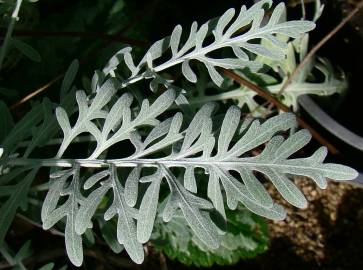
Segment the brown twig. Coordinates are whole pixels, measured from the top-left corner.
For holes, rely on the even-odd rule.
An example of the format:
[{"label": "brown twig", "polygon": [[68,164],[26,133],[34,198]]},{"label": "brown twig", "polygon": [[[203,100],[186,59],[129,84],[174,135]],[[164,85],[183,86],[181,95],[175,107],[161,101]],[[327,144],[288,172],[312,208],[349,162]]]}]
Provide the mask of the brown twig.
[{"label": "brown twig", "polygon": [[277,97],[280,97],[282,94],[287,88],[291,83],[293,79],[301,70],[307,63],[316,53],[320,48],[324,45],[338,32],[360,11],[363,7],[363,1],[361,1],[356,7],[356,8],[349,13],[347,17],[346,17],[332,30],[317,44],[314,46],[299,64],[285,82],[278,93],[277,92]]},{"label": "brown twig", "polygon": [[[17,213],[16,216],[18,218],[32,225],[37,228],[42,229],[40,230],[44,231],[43,226],[40,224],[36,222],[21,214]],[[47,230],[46,231],[54,235],[64,237],[64,233],[61,232],[56,229],[52,228]]]},{"label": "brown twig", "polygon": [[[226,76],[240,84],[247,87],[252,90],[265,99],[276,106],[279,110],[286,112],[292,112],[289,107],[288,107],[282,103],[277,99],[266,92],[261,88],[253,83],[245,79],[232,71],[224,69],[221,69],[221,72]],[[338,150],[330,143],[325,139],[314,129],[302,119],[298,116],[296,116],[298,122],[300,126],[309,130],[312,135],[317,141],[323,145],[325,145],[332,154],[337,154]]]},{"label": "brown twig", "polygon": [[[345,19],[332,30],[317,44],[313,47],[313,48],[304,58],[284,83],[279,91],[276,95],[277,98],[280,98],[281,96],[287,88],[291,83],[293,79],[316,53],[320,48],[324,45],[337,33],[356,15],[363,6],[363,1],[361,1],[356,7],[355,9],[351,11]],[[258,107],[264,107],[268,105],[268,110],[272,110],[271,109],[274,105],[274,104],[268,101]]]},{"label": "brown twig", "polygon": [[22,104],[26,102],[35,96],[41,93],[47,89],[52,85],[61,79],[62,79],[65,74],[64,71],[63,73],[59,75],[44,85],[37,89],[33,91],[29,94],[24,97],[20,100],[11,105],[10,108],[12,110],[16,108]]},{"label": "brown twig", "polygon": [[160,269],[163,270],[168,270],[167,262],[165,256],[162,252],[159,253]]},{"label": "brown twig", "polygon": [[[10,108],[12,110],[18,107],[29,100],[38,95],[46,90],[55,83],[57,82],[64,77],[65,73],[65,71],[44,85],[37,89],[33,91],[29,94],[24,97],[20,100],[11,105]],[[123,39],[125,43],[131,44],[137,46],[145,47],[148,44],[145,42],[131,39],[123,38],[118,38],[119,42],[122,39]],[[67,34],[67,33],[71,36],[76,35],[74,36],[83,37],[82,33],[80,32],[45,32],[51,35],[62,37],[62,34]],[[80,64],[83,64],[87,62],[94,57],[88,57],[80,61]],[[93,56],[99,53],[104,48],[106,44],[103,44],[103,45],[100,50],[98,50],[95,52],[91,53]],[[98,33],[100,37],[104,37],[109,35],[105,35]],[[111,41],[110,40],[114,42],[116,39],[106,39],[107,41]],[[89,36],[87,35],[91,33],[84,33],[85,35],[84,36]],[[117,38],[117,36],[111,36],[116,38]]]}]

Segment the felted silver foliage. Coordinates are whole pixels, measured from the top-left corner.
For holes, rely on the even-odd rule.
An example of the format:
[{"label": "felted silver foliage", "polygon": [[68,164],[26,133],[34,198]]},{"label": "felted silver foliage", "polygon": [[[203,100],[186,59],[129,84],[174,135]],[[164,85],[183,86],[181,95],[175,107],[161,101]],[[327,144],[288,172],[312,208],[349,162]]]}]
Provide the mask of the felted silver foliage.
[{"label": "felted silver foliage", "polygon": [[[208,103],[199,110],[187,127],[183,129],[183,114],[177,113],[163,121],[157,120],[174,102],[177,96],[175,90],[168,89],[151,104],[145,99],[137,115],[131,113],[132,95],[124,93],[111,107],[109,93],[113,91],[108,80],[100,89],[95,97],[86,104],[84,92],[77,92],[79,115],[75,125],[71,128],[68,118],[61,108],[57,108],[57,119],[65,135],[63,143],[60,148],[65,150],[71,141],[81,133],[88,133],[95,137],[96,148],[89,158],[73,160],[74,164],[67,164],[66,160],[57,162],[66,166],[73,166],[71,170],[57,172],[51,177],[60,179],[51,182],[51,186],[43,206],[42,217],[45,228],[49,228],[64,216],[66,217],[66,241],[67,251],[73,263],[79,265],[82,260],[81,243],[81,235],[92,226],[91,220],[103,198],[110,191],[113,195],[113,202],[104,213],[105,221],[117,215],[117,239],[136,263],[141,263],[144,257],[142,244],[148,241],[151,235],[159,203],[159,193],[162,182],[166,182],[170,192],[167,202],[161,214],[165,222],[172,220],[176,210],[180,209],[189,226],[202,243],[211,248],[218,248],[220,241],[220,231],[210,216],[211,211],[218,211],[221,216],[225,217],[225,200],[228,208],[235,210],[239,202],[256,214],[275,220],[283,220],[286,214],[283,208],[274,202],[254,172],[260,172],[268,178],[287,201],[299,208],[306,208],[307,202],[302,193],[289,178],[292,174],[310,177],[321,189],[326,187],[326,178],[337,180],[345,180],[354,179],[357,175],[356,171],[345,166],[322,163],[328,151],[323,147],[307,158],[288,158],[309,142],[311,137],[308,131],[302,129],[286,138],[276,133],[295,129],[296,125],[295,117],[291,114],[284,114],[273,117],[263,123],[258,120],[243,125],[240,110],[234,106],[228,109],[219,131],[213,124],[212,114],[215,107],[213,103]],[[97,159],[101,154],[117,143],[127,140],[135,146],[135,152],[128,157],[117,159]],[[206,198],[198,194],[199,181],[196,170],[201,170],[209,177]],[[83,182],[79,180],[79,171],[81,167],[104,168]],[[117,168],[133,168],[123,185],[118,177]],[[265,145],[263,150],[258,156],[250,156],[250,151]],[[184,170],[182,180],[172,172],[174,167]],[[146,125],[152,128],[143,138],[140,134],[139,130]],[[61,195],[68,198],[62,206],[56,206]],[[145,193],[139,194],[139,185],[147,185]],[[145,175],[144,168],[154,168],[154,173]],[[84,199],[82,189],[91,191]],[[71,183],[66,185],[64,179],[72,178]],[[155,158],[149,156],[156,153],[161,157]]]},{"label": "felted silver foliage", "polygon": [[[213,82],[219,86],[224,82],[217,68],[233,69],[247,67],[256,72],[264,64],[254,57],[263,56],[275,60],[280,60],[286,57],[288,38],[297,38],[304,33],[314,29],[316,23],[304,20],[288,21],[283,20],[286,10],[284,3],[278,4],[273,11],[267,23],[262,23],[265,15],[265,9],[272,7],[272,0],[262,0],[248,9],[244,6],[238,11],[232,8],[226,11],[219,19],[206,22],[199,27],[196,22],[192,23],[188,36],[183,39],[183,28],[179,25],[175,27],[170,37],[159,40],[150,47],[143,58],[136,65],[132,56],[132,47],[124,48],[114,55],[103,70],[104,75],[115,76],[115,71],[120,63],[124,63],[130,71],[130,77],[122,81],[123,87],[142,79],[147,78],[150,70],[156,73],[178,64],[182,64],[182,72],[185,78],[193,83],[197,82],[197,76],[190,65],[191,60],[196,60],[204,64]],[[223,48],[231,48],[235,57],[213,59],[209,54]],[[171,58],[164,63],[156,63],[159,59],[169,48],[171,52]],[[207,42],[206,40],[210,33],[213,35],[213,42]],[[286,40],[277,39],[276,34],[284,36]],[[266,42],[256,42],[261,40]]]}]

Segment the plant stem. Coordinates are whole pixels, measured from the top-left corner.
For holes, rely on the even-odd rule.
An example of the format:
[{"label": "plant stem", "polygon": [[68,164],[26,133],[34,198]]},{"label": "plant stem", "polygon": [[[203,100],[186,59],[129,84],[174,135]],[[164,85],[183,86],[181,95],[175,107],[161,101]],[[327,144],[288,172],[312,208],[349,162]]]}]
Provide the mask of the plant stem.
[{"label": "plant stem", "polygon": [[[273,104],[282,111],[287,112],[292,112],[289,107],[288,107],[282,103],[277,99],[267,92],[258,86],[251,82],[243,78],[232,71],[224,69],[221,69],[222,73],[231,79],[235,81],[244,86],[245,86],[254,91],[269,102]],[[314,129],[302,119],[298,116],[296,116],[298,123],[304,128],[308,129],[312,135],[318,142],[327,147],[332,154],[337,154],[338,150],[330,143],[325,139]]]},{"label": "plant stem", "polygon": [[[18,213],[19,214],[16,214],[17,217],[34,226],[43,230],[44,230],[41,224],[38,223],[25,216]],[[61,232],[55,229],[51,228],[51,229],[46,230],[49,231],[51,234],[64,237],[64,233]]]},{"label": "plant stem", "polygon": [[61,79],[62,79],[65,73],[66,72],[64,72],[53,79],[47,83],[36,90],[31,92],[31,93],[26,96],[9,107],[12,110],[16,108],[20,105],[29,100],[35,96],[39,94],[47,89],[52,85]]},{"label": "plant stem", "polygon": [[[154,72],[158,73],[167,69],[171,67],[179,64],[187,60],[198,60],[208,54],[219,49],[237,44],[246,43],[247,41],[262,37],[262,36],[274,33],[275,29],[266,26],[254,31],[250,31],[243,35],[234,37],[226,36],[221,39],[222,40],[215,41],[205,47],[199,49],[195,49],[195,48],[191,51],[186,53],[182,48],[177,54],[167,61],[157,66],[152,68]],[[122,82],[122,88],[124,88],[131,84],[132,84],[144,79],[146,76],[147,72],[145,71],[129,78]],[[140,62],[136,68],[139,68],[146,63]]]},{"label": "plant stem", "polygon": [[22,0],[17,0],[16,3],[15,8],[12,14],[8,28],[2,45],[0,53],[0,71],[2,68],[3,62],[6,54],[11,37],[16,21],[19,19],[18,16],[22,2]]},{"label": "plant stem", "polygon": [[306,18],[306,14],[305,1],[303,0],[301,0],[302,15],[302,18],[305,19]]},{"label": "plant stem", "polygon": [[[140,165],[144,167],[155,168],[162,166],[169,167],[184,167],[188,165],[208,167],[209,166],[227,166],[225,167],[242,166],[254,168],[269,166],[268,167],[279,169],[284,169],[294,167],[294,165],[288,164],[279,164],[272,162],[265,162],[255,161],[254,157],[237,158],[231,161],[227,161],[215,158],[210,159],[201,157],[197,158],[179,158],[168,157],[164,158],[149,159],[145,158],[133,158],[111,159],[31,159],[21,158],[9,160],[7,164],[13,166],[20,166],[37,164],[38,166],[49,167],[72,168],[76,163],[78,167],[87,168],[108,168],[112,165],[118,168],[122,168],[126,167],[129,168],[136,167]],[[311,169],[315,169],[312,166]]]},{"label": "plant stem", "polygon": [[161,270],[168,270],[167,263],[165,256],[161,251],[159,254],[159,258],[160,262]]},{"label": "plant stem", "polygon": [[[259,38],[264,35],[274,33],[275,29],[273,28],[268,28],[266,26],[254,31],[250,31],[243,35],[234,37],[228,36],[223,37],[221,40],[215,41],[205,47],[197,50],[194,48],[191,52],[187,52],[182,49],[173,57],[167,61],[155,67],[153,67],[153,71],[157,73],[179,64],[187,60],[198,59],[202,57],[211,52],[215,51],[224,47],[246,42],[254,39]],[[122,82],[122,88],[124,88],[139,81],[144,79],[147,73],[146,71],[137,74],[129,78]],[[48,84],[35,91],[10,107],[12,109],[16,107],[43,91],[49,87]],[[141,67],[145,64],[142,60],[138,65],[137,68],[141,69]],[[134,45],[140,46],[140,42]],[[61,73],[60,78],[65,75]],[[59,80],[58,76],[55,80]],[[55,82],[51,81],[50,83],[52,84]]]}]

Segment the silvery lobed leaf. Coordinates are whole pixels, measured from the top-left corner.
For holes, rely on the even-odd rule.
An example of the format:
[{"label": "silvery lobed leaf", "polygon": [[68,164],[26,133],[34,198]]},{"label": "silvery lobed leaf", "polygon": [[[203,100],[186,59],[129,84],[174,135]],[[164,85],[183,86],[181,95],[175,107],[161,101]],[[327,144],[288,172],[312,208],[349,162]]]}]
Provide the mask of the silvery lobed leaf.
[{"label": "silvery lobed leaf", "polygon": [[[79,205],[83,198],[80,192],[80,168],[78,164],[73,169],[55,172],[52,176],[50,188],[42,206],[41,217],[43,224],[43,228],[47,229],[53,226],[65,217],[66,218],[65,237],[66,250],[69,258],[74,265],[79,266],[83,263],[83,258],[82,238],[76,231],[76,216],[79,209]],[[59,205],[59,202],[63,196],[68,198],[63,204]],[[71,178],[70,183],[67,183],[69,178]]]},{"label": "silvery lobed leaf", "polygon": [[[178,64],[182,64],[182,72],[186,79],[194,83],[198,80],[190,65],[190,60],[197,60],[205,65],[212,79],[217,85],[221,85],[223,78],[216,68],[221,67],[229,69],[247,67],[254,71],[260,69],[264,63],[254,56],[262,56],[276,60],[281,60],[285,58],[288,38],[298,38],[303,34],[315,28],[314,22],[301,20],[289,21],[284,21],[285,4],[281,3],[277,5],[267,23],[262,23],[267,8],[272,6],[272,0],[262,0],[248,9],[243,5],[236,16],[236,9],[228,9],[220,18],[205,23],[200,26],[195,22],[191,26],[186,42],[182,43],[183,28],[179,25],[175,27],[170,37],[159,40],[152,45],[138,64],[131,63],[131,48],[124,48],[113,56],[103,71],[105,75],[110,75],[114,77],[118,65],[123,61],[132,74],[121,83],[123,87],[148,77],[144,67],[151,69],[156,73]],[[232,48],[236,58],[227,58],[215,59],[208,56],[213,52],[228,47]],[[156,64],[157,60],[170,48],[172,58],[160,64]],[[214,40],[210,42],[206,42],[207,37],[212,33]],[[279,39],[275,35],[281,35],[287,37],[284,41]],[[257,44],[256,39],[269,42]]]}]

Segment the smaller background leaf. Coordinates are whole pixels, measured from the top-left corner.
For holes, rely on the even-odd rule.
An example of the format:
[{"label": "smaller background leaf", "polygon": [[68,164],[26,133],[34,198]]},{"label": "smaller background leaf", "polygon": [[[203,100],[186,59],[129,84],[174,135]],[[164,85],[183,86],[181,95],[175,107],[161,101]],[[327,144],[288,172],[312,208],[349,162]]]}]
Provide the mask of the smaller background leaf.
[{"label": "smaller background leaf", "polygon": [[76,59],[72,61],[65,74],[64,78],[62,82],[61,89],[61,97],[62,97],[68,92],[71,87],[76,76],[79,68],[79,61]]},{"label": "smaller background leaf", "polygon": [[11,43],[12,41],[12,45],[16,48],[23,54],[31,60],[35,62],[39,62],[41,61],[41,57],[39,53],[32,47],[28,44],[18,39],[14,38],[12,38]]},{"label": "smaller background leaf", "polygon": [[177,260],[186,265],[194,265],[198,267],[210,267],[215,264],[222,265],[229,265],[237,263],[240,259],[247,258],[252,258],[266,251],[269,242],[267,225],[264,220],[244,208],[242,208],[237,211],[227,211],[227,233],[223,236],[221,246],[215,250],[210,250],[197,239],[193,236],[191,231],[183,218],[174,217],[169,223],[164,223],[158,220],[156,224],[156,228],[151,241],[155,248],[160,251],[165,253],[169,258]]},{"label": "smaller background leaf", "polygon": [[38,269],[41,270],[52,270],[53,269],[55,264],[53,263],[49,263],[45,265]]}]

